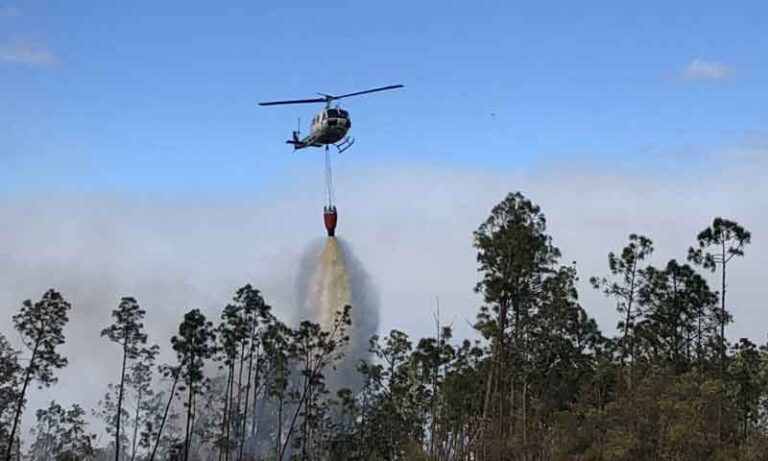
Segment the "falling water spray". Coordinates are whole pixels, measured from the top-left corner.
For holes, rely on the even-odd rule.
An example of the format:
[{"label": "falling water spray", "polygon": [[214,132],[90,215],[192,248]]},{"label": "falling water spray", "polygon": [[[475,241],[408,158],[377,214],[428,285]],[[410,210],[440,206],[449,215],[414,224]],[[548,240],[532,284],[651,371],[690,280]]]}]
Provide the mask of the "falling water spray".
[{"label": "falling water spray", "polygon": [[299,278],[299,299],[303,307],[302,312],[304,316],[320,324],[328,332],[333,326],[335,315],[347,305],[351,306],[351,324],[349,332],[350,341],[346,348],[344,358],[337,364],[336,371],[327,373],[327,381],[331,389],[345,387],[355,390],[360,386],[361,380],[356,370],[361,360],[369,358],[368,346],[369,338],[377,332],[379,317],[379,304],[378,297],[368,275],[359,261],[355,258],[349,245],[335,237],[330,237],[309,247]]}]

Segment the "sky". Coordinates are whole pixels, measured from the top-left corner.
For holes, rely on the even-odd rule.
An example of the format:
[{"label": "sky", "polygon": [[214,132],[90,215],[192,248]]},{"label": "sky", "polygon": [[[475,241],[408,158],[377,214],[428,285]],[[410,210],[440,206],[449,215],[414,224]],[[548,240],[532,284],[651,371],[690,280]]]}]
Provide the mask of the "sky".
[{"label": "sky", "polygon": [[[296,299],[296,279],[306,252],[324,235],[320,214],[324,198],[321,151],[292,152],[284,143],[300,118],[305,126],[319,106],[258,107],[258,101],[312,97],[318,92],[340,94],[399,82],[406,88],[345,100],[353,121],[354,148],[333,158],[340,234],[368,273],[381,300],[380,330],[399,328],[415,335],[431,334],[434,300],[439,297],[442,317],[466,337],[480,301],[472,290],[478,279],[471,234],[506,193],[519,190],[541,205],[565,264],[576,261],[581,279],[580,301],[607,334],[613,334],[616,317],[612,304],[587,287],[587,278],[606,273],[608,252],[620,250],[630,232],[644,233],[656,241],[654,264],[683,259],[697,232],[719,215],[737,220],[753,232],[753,242],[730,272],[729,294],[736,320],[728,335],[764,341],[768,332],[764,298],[768,194],[768,36],[763,27],[768,8],[763,2],[399,2],[123,2],[51,2],[21,0],[0,4],[0,312],[8,319],[24,299],[37,298],[50,286],[58,287],[74,306],[68,346],[71,363],[58,388],[32,395],[31,407],[51,397],[79,399],[93,405],[101,390],[95,386],[83,397],[66,393],[86,369],[97,383],[109,378],[116,354],[97,337],[121,296],[134,295],[147,309],[151,333],[158,337],[171,335],[184,311],[199,306],[214,314],[240,285],[253,282],[276,308],[289,312]],[[15,340],[9,324],[0,321],[0,332]]]},{"label": "sky", "polygon": [[343,93],[394,83],[406,84],[405,89],[347,100],[359,145],[349,155],[365,165],[410,162],[439,166],[512,169],[541,163],[542,159],[578,157],[601,162],[633,162],[639,153],[661,148],[709,145],[765,126],[768,38],[761,20],[768,11],[763,2],[397,2],[273,2],[266,6],[259,2],[134,2],[117,5],[101,2],[52,2],[21,0],[4,4],[0,20],[0,140],[2,189],[14,191],[49,189],[207,195],[269,191],[284,188],[295,169],[318,167],[304,156],[291,156],[284,143],[300,116],[305,126],[319,106],[257,107],[259,100],[312,97],[316,92]]}]

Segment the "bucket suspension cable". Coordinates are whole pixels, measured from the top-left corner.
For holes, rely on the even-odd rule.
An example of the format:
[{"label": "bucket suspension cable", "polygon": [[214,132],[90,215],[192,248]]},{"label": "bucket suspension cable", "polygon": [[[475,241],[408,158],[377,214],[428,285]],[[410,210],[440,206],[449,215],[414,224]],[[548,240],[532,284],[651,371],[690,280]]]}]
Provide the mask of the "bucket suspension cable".
[{"label": "bucket suspension cable", "polygon": [[327,145],[325,148],[325,178],[326,200],[326,208],[331,209],[334,207],[335,199],[333,187],[333,182],[332,173],[330,153]]}]

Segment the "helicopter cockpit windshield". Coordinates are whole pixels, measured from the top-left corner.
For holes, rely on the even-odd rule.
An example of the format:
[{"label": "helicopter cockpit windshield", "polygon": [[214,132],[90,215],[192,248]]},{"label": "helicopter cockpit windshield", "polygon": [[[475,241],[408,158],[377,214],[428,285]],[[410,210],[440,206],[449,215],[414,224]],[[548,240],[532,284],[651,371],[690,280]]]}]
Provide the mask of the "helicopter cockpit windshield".
[{"label": "helicopter cockpit windshield", "polygon": [[323,111],[323,119],[329,127],[341,126],[342,127],[349,128],[350,124],[349,116],[347,111],[339,108],[328,108]]},{"label": "helicopter cockpit windshield", "polygon": [[335,119],[333,118],[342,119],[346,119],[348,118],[348,114],[347,110],[330,108],[325,110],[325,118],[330,119]]}]

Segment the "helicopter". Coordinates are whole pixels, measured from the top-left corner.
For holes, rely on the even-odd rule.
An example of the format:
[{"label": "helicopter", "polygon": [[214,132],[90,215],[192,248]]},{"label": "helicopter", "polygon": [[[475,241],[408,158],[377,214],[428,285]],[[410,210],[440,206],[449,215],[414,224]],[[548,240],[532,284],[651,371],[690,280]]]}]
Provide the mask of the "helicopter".
[{"label": "helicopter", "polygon": [[348,112],[337,105],[331,108],[333,102],[347,97],[400,88],[404,86],[397,84],[337,96],[321,93],[319,98],[263,102],[259,103],[260,106],[268,106],[294,104],[324,103],[326,107],[316,113],[309,126],[310,134],[301,139],[300,128],[292,132],[292,139],[285,142],[293,145],[295,150],[311,147],[323,147],[327,150],[329,145],[335,146],[339,153],[343,152],[354,144],[354,139],[346,135],[351,127],[351,120]]}]

